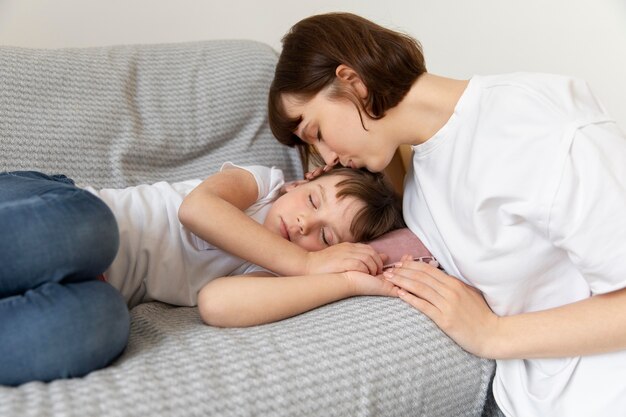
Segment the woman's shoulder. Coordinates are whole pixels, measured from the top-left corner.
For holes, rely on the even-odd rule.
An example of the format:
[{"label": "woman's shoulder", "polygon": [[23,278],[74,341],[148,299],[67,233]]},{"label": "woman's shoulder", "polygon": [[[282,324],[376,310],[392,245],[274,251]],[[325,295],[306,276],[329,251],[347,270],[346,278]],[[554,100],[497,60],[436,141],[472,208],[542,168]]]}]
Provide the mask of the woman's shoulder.
[{"label": "woman's shoulder", "polygon": [[494,100],[502,99],[511,102],[525,103],[530,106],[528,110],[550,111],[575,119],[606,114],[606,110],[595,96],[585,80],[578,78],[564,75],[545,73],[516,72],[514,73],[475,77],[476,83],[487,98]]},{"label": "woman's shoulder", "polygon": [[513,87],[534,89],[549,86],[559,85],[565,83],[584,83],[584,80],[574,77],[559,74],[535,72],[513,72],[509,73],[486,75],[476,75],[471,79],[478,81],[483,88],[509,87]]}]

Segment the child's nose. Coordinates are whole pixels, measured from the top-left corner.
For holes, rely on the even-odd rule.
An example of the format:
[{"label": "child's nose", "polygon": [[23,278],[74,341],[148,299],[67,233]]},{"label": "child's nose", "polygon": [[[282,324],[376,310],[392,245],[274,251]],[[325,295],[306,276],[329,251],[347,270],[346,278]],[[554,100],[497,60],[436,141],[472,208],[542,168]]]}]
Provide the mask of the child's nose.
[{"label": "child's nose", "polygon": [[299,229],[300,227],[300,232],[302,235],[306,235],[310,233],[315,227],[317,220],[314,215],[302,215],[297,218]]},{"label": "child's nose", "polygon": [[306,235],[308,232],[308,228],[307,223],[308,223],[305,219],[303,215],[302,215],[297,218],[298,225],[300,230],[300,232],[302,235]]}]

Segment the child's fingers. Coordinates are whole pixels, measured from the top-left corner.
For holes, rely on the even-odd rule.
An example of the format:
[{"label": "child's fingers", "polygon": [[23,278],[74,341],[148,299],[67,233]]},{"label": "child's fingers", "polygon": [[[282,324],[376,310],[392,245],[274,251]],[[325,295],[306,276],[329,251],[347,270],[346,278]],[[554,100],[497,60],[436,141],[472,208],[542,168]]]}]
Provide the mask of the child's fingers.
[{"label": "child's fingers", "polygon": [[350,244],[352,245],[353,254],[367,265],[369,273],[372,275],[376,275],[383,270],[384,260],[383,255],[386,259],[388,255],[377,253],[370,245],[359,243],[354,244]]},{"label": "child's fingers", "polygon": [[385,263],[387,263],[389,259],[389,255],[388,255],[385,253],[381,253],[379,252],[378,254],[381,259],[382,262],[381,269],[384,268]]},{"label": "child's fingers", "polygon": [[380,270],[382,270],[382,261],[379,256],[371,256],[369,253],[364,256],[362,255],[358,257],[360,261],[364,264],[367,270],[362,272],[366,272],[372,275],[377,275]]}]

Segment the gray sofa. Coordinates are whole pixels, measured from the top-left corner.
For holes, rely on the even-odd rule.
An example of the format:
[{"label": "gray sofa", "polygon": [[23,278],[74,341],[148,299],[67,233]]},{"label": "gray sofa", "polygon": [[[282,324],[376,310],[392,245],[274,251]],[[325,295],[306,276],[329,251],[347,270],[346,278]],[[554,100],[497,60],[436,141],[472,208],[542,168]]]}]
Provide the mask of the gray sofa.
[{"label": "gray sofa", "polygon": [[[435,327],[431,321],[396,298],[360,297],[341,301],[277,323],[243,329],[220,329],[203,325],[195,308],[181,308],[158,303],[142,304],[133,309],[130,339],[127,349],[111,366],[81,378],[44,383],[32,382],[16,388],[0,387],[0,416],[321,416],[481,416],[495,364],[467,354]],[[161,180],[171,181],[202,177],[215,172],[223,161],[280,166],[291,180],[303,175],[298,154],[274,141],[266,122],[266,94],[277,56],[269,46],[250,41],[209,41],[182,44],[121,46],[79,49],[41,50],[0,47],[0,170],[32,169],[69,175],[82,185],[117,187]]]}]

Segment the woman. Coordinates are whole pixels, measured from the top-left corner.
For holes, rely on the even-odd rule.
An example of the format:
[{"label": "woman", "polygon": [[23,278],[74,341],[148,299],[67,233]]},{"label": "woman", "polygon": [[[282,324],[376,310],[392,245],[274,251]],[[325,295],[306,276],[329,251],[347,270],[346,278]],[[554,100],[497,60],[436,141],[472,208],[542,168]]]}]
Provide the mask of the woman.
[{"label": "woman", "polygon": [[425,264],[407,260],[386,274],[405,301],[428,316],[462,347],[477,355],[498,360],[493,389],[498,406],[506,416],[559,416],[626,415],[626,385],[622,382],[626,359],[626,219],[622,212],[626,204],[626,139],[582,81],[559,76],[540,74],[514,74],[456,80],[427,73],[419,42],[352,14],[329,14],[310,17],[296,24],[285,37],[269,98],[270,125],[281,143],[316,150],[328,167],[336,164],[375,171],[383,171],[400,145],[412,145],[412,165],[405,180],[403,209],[406,224],[418,235],[450,275]]}]

